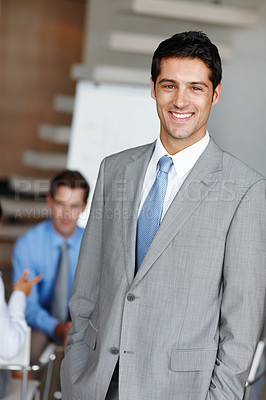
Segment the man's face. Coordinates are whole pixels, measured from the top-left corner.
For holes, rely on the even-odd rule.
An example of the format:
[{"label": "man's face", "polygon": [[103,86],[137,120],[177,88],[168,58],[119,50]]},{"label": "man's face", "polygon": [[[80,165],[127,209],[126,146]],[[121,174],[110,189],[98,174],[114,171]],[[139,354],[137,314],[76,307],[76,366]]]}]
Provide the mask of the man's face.
[{"label": "man's face", "polygon": [[51,208],[52,212],[52,217],[53,225],[56,231],[62,236],[66,238],[70,237],[75,231],[78,218],[81,212],[85,210],[86,204],[84,201],[84,191],[82,188],[78,188],[72,189],[64,185],[60,185],[57,189],[53,199],[49,194],[47,197],[47,205]]},{"label": "man's face", "polygon": [[221,90],[221,84],[217,85],[213,94],[213,86],[210,80],[210,71],[207,65],[201,59],[179,58],[168,58],[161,61],[161,69],[154,88],[154,83],[151,79],[151,95],[156,101],[157,110],[160,121],[160,137],[163,144],[166,149],[170,154],[174,154],[193,144],[203,138],[206,132],[207,123],[211,109],[214,104],[218,103]]}]

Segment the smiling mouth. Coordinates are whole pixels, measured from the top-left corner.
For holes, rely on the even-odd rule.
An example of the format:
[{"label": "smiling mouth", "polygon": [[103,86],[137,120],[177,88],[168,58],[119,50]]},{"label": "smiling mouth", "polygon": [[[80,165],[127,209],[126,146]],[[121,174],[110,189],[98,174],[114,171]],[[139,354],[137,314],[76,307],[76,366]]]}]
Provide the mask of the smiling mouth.
[{"label": "smiling mouth", "polygon": [[171,113],[172,115],[175,119],[182,120],[188,119],[195,113],[177,113],[170,111],[170,115]]}]

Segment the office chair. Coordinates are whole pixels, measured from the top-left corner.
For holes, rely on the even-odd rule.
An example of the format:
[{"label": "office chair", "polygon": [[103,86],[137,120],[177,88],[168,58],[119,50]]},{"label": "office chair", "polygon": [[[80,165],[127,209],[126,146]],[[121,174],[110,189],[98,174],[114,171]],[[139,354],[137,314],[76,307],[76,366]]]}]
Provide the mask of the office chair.
[{"label": "office chair", "polygon": [[31,371],[36,371],[48,366],[44,388],[43,400],[47,400],[48,398],[49,390],[54,362],[56,358],[55,353],[55,344],[49,344],[40,357],[38,365],[30,365],[31,332],[31,328],[28,327],[24,344],[19,353],[11,360],[5,360],[0,358],[0,369],[12,371],[22,371],[22,380],[11,378],[11,386],[10,390],[3,400],[40,400],[40,382],[37,380],[28,380],[28,373]]}]

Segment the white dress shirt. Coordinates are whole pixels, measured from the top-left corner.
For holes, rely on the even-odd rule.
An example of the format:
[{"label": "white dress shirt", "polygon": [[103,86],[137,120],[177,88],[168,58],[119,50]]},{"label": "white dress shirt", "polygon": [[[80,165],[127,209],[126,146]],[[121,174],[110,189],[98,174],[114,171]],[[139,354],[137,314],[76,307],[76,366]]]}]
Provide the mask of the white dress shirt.
[{"label": "white dress shirt", "polygon": [[5,298],[5,294],[4,283],[0,274],[0,357],[6,360],[12,359],[19,351],[24,342],[27,328],[25,317],[26,297],[25,293],[21,291],[16,290],[12,293],[8,304],[6,303]]},{"label": "white dress shirt", "polygon": [[208,131],[206,131],[206,135],[199,141],[172,156],[167,152],[159,138],[157,139],[154,151],[149,163],[144,180],[139,211],[139,213],[147,196],[155,180],[158,169],[158,161],[162,156],[167,155],[172,158],[174,164],[170,170],[168,176],[168,184],[163,208],[162,217],[163,218],[173,200],[192,168],[207,146],[210,139]]}]

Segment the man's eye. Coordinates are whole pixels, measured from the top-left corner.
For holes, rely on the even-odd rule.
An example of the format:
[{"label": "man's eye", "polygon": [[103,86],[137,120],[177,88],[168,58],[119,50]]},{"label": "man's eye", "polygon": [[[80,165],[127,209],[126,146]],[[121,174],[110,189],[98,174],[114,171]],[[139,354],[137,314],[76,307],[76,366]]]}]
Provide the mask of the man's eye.
[{"label": "man's eye", "polygon": [[166,84],[165,86],[164,84],[164,88],[169,89],[174,89],[174,85],[170,84]]},{"label": "man's eye", "polygon": [[192,89],[194,91],[202,91],[202,88],[201,87],[193,86]]}]

